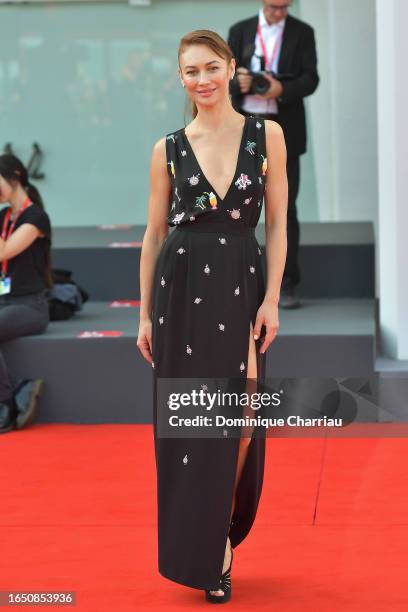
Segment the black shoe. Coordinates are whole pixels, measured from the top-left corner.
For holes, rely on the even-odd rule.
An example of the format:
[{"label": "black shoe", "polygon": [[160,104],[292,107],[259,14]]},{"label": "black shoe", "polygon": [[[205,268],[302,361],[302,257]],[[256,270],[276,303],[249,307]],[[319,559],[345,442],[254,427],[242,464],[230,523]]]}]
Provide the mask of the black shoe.
[{"label": "black shoe", "polygon": [[[222,575],[220,579],[220,583],[218,589],[205,590],[206,601],[213,603],[224,603],[228,602],[231,598],[232,591],[231,590],[231,573],[233,557],[233,550],[231,546],[231,560],[229,568]],[[215,591],[219,589],[222,590],[224,594],[222,595],[212,595],[210,591]]]},{"label": "black shoe", "polygon": [[37,379],[33,380],[26,380],[21,383],[14,393],[14,398],[17,406],[18,414],[16,420],[16,428],[21,429],[31,423],[34,418],[37,411],[37,405],[38,399],[42,392],[44,384],[43,379]]},{"label": "black shoe", "polygon": [[283,278],[281,288],[280,294],[279,307],[285,309],[295,309],[300,307],[301,303],[296,293],[295,287],[293,283],[290,278]]},{"label": "black shoe", "polygon": [[0,402],[0,433],[5,433],[10,431],[14,429],[15,427],[16,418],[18,413],[16,405],[13,398]]}]

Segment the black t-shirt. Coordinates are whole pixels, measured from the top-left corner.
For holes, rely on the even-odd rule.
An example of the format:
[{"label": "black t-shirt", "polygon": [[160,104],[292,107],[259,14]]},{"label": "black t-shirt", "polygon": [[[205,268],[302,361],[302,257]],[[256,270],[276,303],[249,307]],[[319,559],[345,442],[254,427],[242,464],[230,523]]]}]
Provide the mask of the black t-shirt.
[{"label": "black t-shirt", "polygon": [[[27,208],[23,212],[18,218],[14,228],[13,233],[22,225],[26,223],[32,224],[42,232],[45,236],[36,238],[30,246],[18,255],[8,261],[7,276],[11,276],[11,291],[10,295],[26,295],[40,292],[47,287],[47,271],[50,254],[51,238],[51,224],[47,213],[38,205],[34,203]],[[4,218],[9,207],[6,207],[0,210],[0,232],[3,227]],[[9,228],[12,222],[9,221]]]}]

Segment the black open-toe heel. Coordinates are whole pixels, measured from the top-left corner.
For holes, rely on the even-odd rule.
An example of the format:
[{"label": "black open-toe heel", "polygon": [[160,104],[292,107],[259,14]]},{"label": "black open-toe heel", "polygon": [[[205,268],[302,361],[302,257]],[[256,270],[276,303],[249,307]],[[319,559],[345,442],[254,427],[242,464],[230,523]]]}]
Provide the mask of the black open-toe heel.
[{"label": "black open-toe heel", "polygon": [[[228,602],[231,598],[231,573],[233,557],[233,550],[231,546],[231,560],[229,568],[222,575],[220,579],[220,583],[218,589],[211,589],[205,591],[207,601],[213,603],[224,603]],[[224,594],[222,595],[212,595],[210,591],[215,591],[219,589],[222,590]]]}]

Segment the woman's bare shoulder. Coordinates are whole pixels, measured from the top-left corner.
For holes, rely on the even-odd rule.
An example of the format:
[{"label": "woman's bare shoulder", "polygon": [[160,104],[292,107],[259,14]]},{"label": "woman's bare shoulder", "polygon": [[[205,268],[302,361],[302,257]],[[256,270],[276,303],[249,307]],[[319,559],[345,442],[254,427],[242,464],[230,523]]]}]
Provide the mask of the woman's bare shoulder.
[{"label": "woman's bare shoulder", "polygon": [[158,156],[165,156],[166,150],[166,136],[163,136],[163,137],[156,141],[153,146],[153,155]]},{"label": "woman's bare shoulder", "polygon": [[279,123],[273,120],[267,119],[265,119],[265,130],[266,136],[269,140],[269,138],[279,139],[283,136],[283,132],[282,128]]},{"label": "woman's bare shoulder", "polygon": [[155,142],[153,146],[151,157],[151,162],[154,167],[166,167],[167,158],[166,147],[166,137],[164,136]]},{"label": "woman's bare shoulder", "polygon": [[174,142],[182,128],[181,129],[173,132],[165,136],[156,141],[153,147],[153,155],[157,157],[166,158],[166,141],[172,141]]}]

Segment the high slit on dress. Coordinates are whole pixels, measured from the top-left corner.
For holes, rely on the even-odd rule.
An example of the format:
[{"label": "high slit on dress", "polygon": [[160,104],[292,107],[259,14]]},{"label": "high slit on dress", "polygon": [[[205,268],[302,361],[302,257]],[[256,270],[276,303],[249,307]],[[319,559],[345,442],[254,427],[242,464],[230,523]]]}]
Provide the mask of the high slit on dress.
[{"label": "high slit on dress", "polygon": [[[233,548],[237,547],[249,533],[256,515],[263,483],[265,451],[265,431],[252,437],[236,494],[236,503],[231,525],[230,521],[240,441],[239,437],[168,438],[158,435],[158,420],[166,416],[169,407],[158,401],[157,392],[160,379],[195,378],[238,379],[246,383],[250,320],[254,328],[257,311],[265,296],[265,282],[261,265],[261,252],[254,231],[260,217],[266,180],[265,120],[250,116],[245,118],[235,175],[225,197],[221,199],[207,180],[200,167],[183,129],[166,136],[167,166],[172,185],[168,224],[175,227],[164,242],[156,264],[153,287],[152,328],[154,435],[157,481],[158,558],[159,571],[164,577],[184,585],[201,589],[218,589],[228,534]],[[256,389],[265,379],[265,354],[259,354],[262,337],[255,342],[257,369]]]}]

